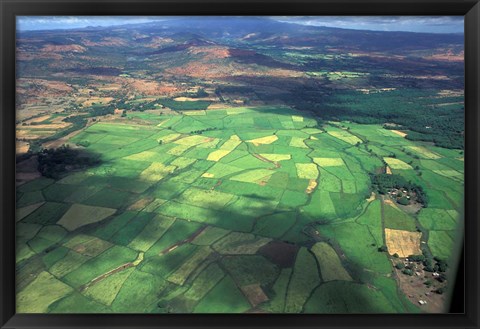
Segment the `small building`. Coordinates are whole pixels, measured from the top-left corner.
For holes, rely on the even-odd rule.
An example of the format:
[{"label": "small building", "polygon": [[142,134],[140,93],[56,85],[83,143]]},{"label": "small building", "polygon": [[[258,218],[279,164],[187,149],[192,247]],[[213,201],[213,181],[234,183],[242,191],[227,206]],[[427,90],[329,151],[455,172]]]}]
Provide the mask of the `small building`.
[{"label": "small building", "polygon": [[428,303],[424,300],[420,300],[417,302],[421,305],[424,305]]}]

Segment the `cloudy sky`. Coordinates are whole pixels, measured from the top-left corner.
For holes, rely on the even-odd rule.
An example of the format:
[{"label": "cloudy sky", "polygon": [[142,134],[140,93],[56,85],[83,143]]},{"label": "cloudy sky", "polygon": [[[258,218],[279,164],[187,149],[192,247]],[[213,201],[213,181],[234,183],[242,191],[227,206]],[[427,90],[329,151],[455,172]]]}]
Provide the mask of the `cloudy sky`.
[{"label": "cloudy sky", "polygon": [[[307,25],[336,27],[343,28],[369,30],[392,31],[427,32],[438,33],[463,33],[464,28],[463,21],[463,16],[342,16],[279,16],[270,18],[281,21]],[[19,16],[17,19],[17,29],[21,31],[30,30],[42,30],[57,29],[80,28],[90,26],[109,26],[149,22],[166,19],[166,17],[140,16],[68,16]]]}]

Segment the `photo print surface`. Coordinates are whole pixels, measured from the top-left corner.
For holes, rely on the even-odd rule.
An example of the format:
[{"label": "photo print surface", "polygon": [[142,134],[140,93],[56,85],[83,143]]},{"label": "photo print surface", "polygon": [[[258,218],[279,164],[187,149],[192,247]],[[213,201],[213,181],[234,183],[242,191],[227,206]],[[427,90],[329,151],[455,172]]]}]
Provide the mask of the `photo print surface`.
[{"label": "photo print surface", "polygon": [[457,247],[462,240],[464,172],[464,50],[463,17],[328,17],[208,17],[18,16],[17,21],[16,68],[16,311],[24,313],[447,313],[456,273]]}]

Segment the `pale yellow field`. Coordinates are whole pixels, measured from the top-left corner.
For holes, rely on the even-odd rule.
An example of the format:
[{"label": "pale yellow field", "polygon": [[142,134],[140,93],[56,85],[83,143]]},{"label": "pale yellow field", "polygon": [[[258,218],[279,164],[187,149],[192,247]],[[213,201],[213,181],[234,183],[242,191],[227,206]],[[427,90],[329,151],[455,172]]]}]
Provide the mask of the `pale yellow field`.
[{"label": "pale yellow field", "polygon": [[182,154],[191,147],[187,145],[179,145],[167,151],[168,154],[173,155],[177,155],[177,156]]},{"label": "pale yellow field", "polygon": [[241,145],[241,139],[236,135],[232,135],[220,148],[220,149],[225,150],[234,150],[240,143]]},{"label": "pale yellow field", "polygon": [[29,143],[21,141],[16,141],[16,153],[17,155],[27,153],[29,149]]},{"label": "pale yellow field", "polygon": [[232,151],[228,150],[224,150],[220,149],[212,152],[208,155],[207,160],[212,161],[218,161],[222,158],[227,155]]},{"label": "pale yellow field", "polygon": [[182,135],[178,133],[174,133],[162,137],[158,139],[157,138],[157,142],[167,143],[172,141],[180,137]]},{"label": "pale yellow field", "polygon": [[328,131],[327,133],[332,136],[348,143],[352,145],[355,145],[358,141],[358,143],[362,143],[362,140],[355,136],[348,133],[349,132],[337,131]]},{"label": "pale yellow field", "polygon": [[278,140],[278,137],[275,135],[270,135],[272,136],[267,136],[250,140],[246,141],[255,145],[256,146],[263,144],[270,144]]},{"label": "pale yellow field", "polygon": [[161,163],[155,162],[154,162],[140,174],[139,178],[142,180],[152,182],[156,182],[162,179],[173,172],[176,168],[175,166],[167,166]]},{"label": "pale yellow field", "polygon": [[304,139],[300,137],[292,137],[292,138],[289,145],[293,147],[304,148],[308,148],[308,146],[304,143]]},{"label": "pale yellow field", "polygon": [[433,152],[424,147],[418,146],[408,146],[406,147],[414,151],[424,157],[430,159],[437,159],[441,157],[441,156],[436,153]]},{"label": "pale yellow field", "polygon": [[316,180],[314,179],[310,179],[310,180],[305,192],[308,194],[310,194],[314,191],[318,184]]},{"label": "pale yellow field", "polygon": [[177,157],[169,164],[172,165],[173,165],[179,168],[179,169],[184,168],[193,163],[196,162],[196,159],[194,159],[183,157]]},{"label": "pale yellow field", "polygon": [[297,171],[297,175],[299,178],[310,179],[317,179],[318,177],[319,171],[318,173],[317,165],[312,163],[297,163],[295,164]]},{"label": "pale yellow field", "polygon": [[391,175],[392,175],[392,172],[390,167],[388,166],[386,166],[385,171],[386,174]]},{"label": "pale yellow field", "polygon": [[304,118],[302,116],[292,115],[292,121],[297,122],[303,122]]},{"label": "pale yellow field", "polygon": [[191,111],[185,111],[181,112],[185,115],[192,116],[202,116],[206,115],[206,111],[204,110],[193,110]]},{"label": "pale yellow field", "polygon": [[409,169],[413,169],[410,165],[406,163],[401,160],[395,158],[385,157],[383,158],[388,165],[391,169],[402,169],[400,170]]},{"label": "pale yellow field", "polygon": [[373,192],[372,191],[370,197],[366,199],[367,202],[371,202],[375,200],[376,198],[376,194]]},{"label": "pale yellow field", "polygon": [[[249,108],[241,107],[230,107],[226,109],[228,115],[234,115],[244,113],[252,112],[253,110]],[[222,105],[222,108],[225,106],[221,104],[219,105]],[[210,109],[210,106],[207,108]]]},{"label": "pale yellow field", "polygon": [[318,164],[319,166],[324,167],[338,166],[342,166],[345,164],[342,158],[313,158],[314,162]]},{"label": "pale yellow field", "polygon": [[414,232],[399,230],[385,228],[385,235],[386,243],[388,250],[389,254],[393,255],[396,253],[401,257],[407,257],[411,255],[417,255],[422,253],[420,247],[421,232]]}]

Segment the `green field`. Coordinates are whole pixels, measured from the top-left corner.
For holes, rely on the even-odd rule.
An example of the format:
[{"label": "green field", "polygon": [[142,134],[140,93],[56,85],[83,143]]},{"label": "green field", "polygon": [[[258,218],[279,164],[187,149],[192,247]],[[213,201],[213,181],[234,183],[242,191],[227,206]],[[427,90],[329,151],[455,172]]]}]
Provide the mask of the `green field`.
[{"label": "green field", "polygon": [[[143,120],[141,130],[133,123],[94,123],[71,139],[71,143],[84,143],[86,151],[101,152],[101,163],[97,166],[65,174],[57,180],[38,178],[19,186],[17,202],[17,270],[21,279],[17,299],[18,311],[38,313],[100,312],[157,313],[234,313],[252,311],[281,313],[410,312],[416,307],[403,308],[404,295],[396,288],[389,254],[377,251],[384,243],[384,228],[414,232],[419,228],[427,232],[426,245],[434,256],[448,260],[455,243],[455,229],[460,219],[463,172],[458,153],[404,139],[378,125],[365,125],[347,122],[320,123],[311,117],[288,107],[251,107],[205,110],[208,102],[180,102],[164,99],[159,102],[178,112],[157,118],[153,114],[133,115],[133,119]],[[429,199],[429,206],[416,212],[386,202],[385,196],[375,195],[372,200],[369,175],[383,169],[385,163],[397,174],[423,187]],[[184,110],[204,111],[198,115],[178,113]]]}]

